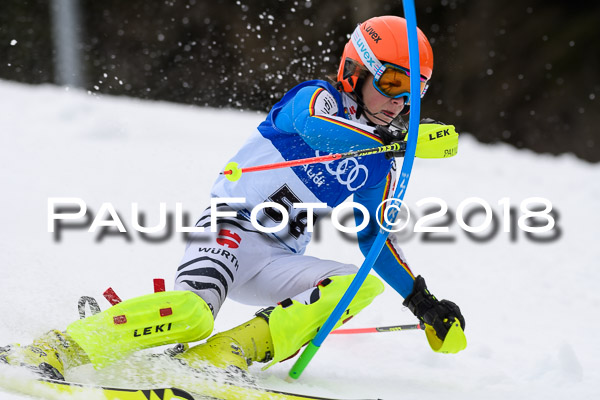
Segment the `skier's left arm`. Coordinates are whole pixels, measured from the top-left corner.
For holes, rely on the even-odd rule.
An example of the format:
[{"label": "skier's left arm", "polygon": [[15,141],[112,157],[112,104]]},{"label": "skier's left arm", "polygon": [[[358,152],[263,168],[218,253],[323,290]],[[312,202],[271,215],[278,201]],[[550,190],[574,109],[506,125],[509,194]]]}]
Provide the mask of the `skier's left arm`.
[{"label": "skier's left arm", "polygon": [[[460,322],[461,328],[465,329],[465,320],[458,306],[453,302],[446,300],[439,301],[428,290],[423,277],[414,275],[408,264],[400,247],[394,235],[389,235],[379,256],[372,267],[385,281],[405,299],[403,305],[409,308],[415,316],[425,323],[441,341],[444,341],[449,330],[456,318]],[[379,231],[378,219],[383,226],[383,216],[386,208],[382,206],[377,214],[377,209],[382,202],[389,198],[394,180],[394,174],[390,171],[386,178],[375,187],[356,192],[354,196],[354,201],[365,206],[369,213],[370,219],[366,227],[358,233],[359,246],[365,256],[369,251]],[[363,222],[364,217],[361,211],[357,210],[355,214],[356,225],[359,226]]]},{"label": "skier's left arm", "polygon": [[[373,267],[376,272],[395,290],[404,298],[408,297],[412,293],[415,277],[408,264],[401,249],[398,245],[394,235],[389,235],[382,250]],[[387,199],[390,194],[395,176],[390,172],[382,182],[375,187],[356,192],[354,195],[354,201],[365,206],[369,213],[369,221],[366,227],[358,232],[358,239],[361,252],[366,256],[370,249],[379,231],[379,223],[383,224],[383,214],[382,210],[386,207],[381,207],[378,214],[377,209],[381,203]],[[358,210],[355,213],[355,219],[357,227],[364,222],[364,218],[363,213]]]}]

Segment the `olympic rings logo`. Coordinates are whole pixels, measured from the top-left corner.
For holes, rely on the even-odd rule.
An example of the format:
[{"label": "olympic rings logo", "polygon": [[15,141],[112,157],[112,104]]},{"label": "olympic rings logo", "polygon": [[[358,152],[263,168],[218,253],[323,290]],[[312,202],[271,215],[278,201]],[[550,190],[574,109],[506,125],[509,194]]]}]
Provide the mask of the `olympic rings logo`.
[{"label": "olympic rings logo", "polygon": [[[326,168],[329,173],[334,176],[341,185],[345,185],[348,190],[352,192],[357,190],[366,184],[368,177],[368,170],[366,166],[359,164],[356,158],[347,158],[340,161],[335,169],[335,170],[329,166],[331,162],[325,163]],[[360,181],[362,175],[363,181]]]}]

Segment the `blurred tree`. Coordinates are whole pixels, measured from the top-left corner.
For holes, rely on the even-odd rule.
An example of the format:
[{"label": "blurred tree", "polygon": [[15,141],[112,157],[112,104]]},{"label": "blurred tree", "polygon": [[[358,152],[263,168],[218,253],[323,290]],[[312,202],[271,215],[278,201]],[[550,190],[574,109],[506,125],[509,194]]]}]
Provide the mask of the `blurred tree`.
[{"label": "blurred tree", "polygon": [[50,4],[51,16],[51,21],[54,55],[54,63],[55,81],[62,86],[79,87],[83,86],[85,80],[82,66],[83,62],[81,55],[82,46],[79,41],[83,34],[80,22],[79,0],[51,0]]}]

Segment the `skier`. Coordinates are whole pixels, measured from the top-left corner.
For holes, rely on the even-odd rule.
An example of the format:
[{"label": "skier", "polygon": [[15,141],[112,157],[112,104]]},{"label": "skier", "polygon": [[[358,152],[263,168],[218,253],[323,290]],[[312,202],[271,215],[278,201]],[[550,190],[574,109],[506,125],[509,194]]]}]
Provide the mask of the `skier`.
[{"label": "skier", "polygon": [[[368,210],[369,219],[360,211],[355,212],[356,225],[367,224],[358,234],[360,248],[364,255],[368,252],[379,229],[376,219],[382,220],[385,207],[376,208],[394,193],[396,164],[390,154],[378,154],[325,163],[247,174],[234,183],[221,174],[212,188],[213,207],[207,208],[195,225],[207,230],[192,235],[175,275],[175,291],[156,293],[125,301],[101,313],[73,323],[64,332],[52,331],[25,347],[11,346],[0,352],[0,358],[9,363],[28,365],[47,376],[62,379],[66,368],[89,362],[102,366],[135,350],[171,343],[187,343],[209,338],[205,342],[173,355],[193,368],[202,368],[207,362],[219,368],[245,371],[252,362],[273,364],[289,358],[314,337],[355,276],[357,266],[304,255],[311,236],[312,223],[350,197]],[[405,132],[402,116],[409,112],[410,78],[406,21],[397,16],[382,16],[370,19],[358,25],[345,47],[334,84],[319,80],[306,81],[291,89],[271,110],[265,120],[232,159],[242,167],[376,147],[403,139]],[[466,323],[458,306],[447,300],[437,300],[428,290],[424,279],[412,271],[392,234],[373,266],[378,275],[405,299],[403,304],[425,323],[427,337],[434,350],[444,344],[451,327],[458,325],[461,335]],[[227,296],[242,303],[265,307],[248,321],[232,329],[211,336],[214,320]],[[337,326],[354,316],[384,290],[384,285],[375,275],[369,275]],[[425,35],[418,30],[421,78],[419,92],[424,95],[433,70],[432,49]],[[271,231],[258,230],[253,220]],[[264,208],[256,207],[265,202],[277,203]],[[323,207],[309,207],[306,203],[322,203]]]}]

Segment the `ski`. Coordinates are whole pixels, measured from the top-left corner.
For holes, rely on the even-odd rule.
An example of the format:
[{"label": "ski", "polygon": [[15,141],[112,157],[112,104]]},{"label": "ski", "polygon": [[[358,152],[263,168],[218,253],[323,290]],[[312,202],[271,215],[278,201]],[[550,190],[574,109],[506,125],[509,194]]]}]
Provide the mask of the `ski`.
[{"label": "ski", "polygon": [[0,379],[0,388],[13,392],[50,400],[67,399],[130,400],[235,400],[258,399],[283,400],[343,400],[343,399],[305,395],[276,390],[257,387],[243,386],[225,382],[203,382],[198,385],[192,385],[193,391],[170,387],[166,388],[138,389],[108,387],[42,378],[27,378],[9,377],[2,375]]},{"label": "ski", "polygon": [[2,388],[12,392],[49,400],[67,399],[71,398],[75,399],[112,400],[201,400],[225,400],[203,396],[193,397],[190,393],[176,388],[142,389],[136,389],[116,388],[76,383],[43,378],[27,380],[11,380],[10,382],[0,378]]}]

